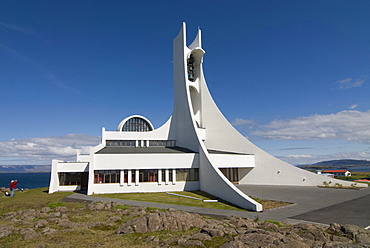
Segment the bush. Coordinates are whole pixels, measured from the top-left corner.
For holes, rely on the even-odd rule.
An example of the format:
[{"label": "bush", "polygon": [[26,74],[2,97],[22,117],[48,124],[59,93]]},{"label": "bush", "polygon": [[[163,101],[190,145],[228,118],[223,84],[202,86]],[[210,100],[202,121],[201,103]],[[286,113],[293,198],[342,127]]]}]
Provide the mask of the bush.
[{"label": "bush", "polygon": [[276,225],[279,227],[280,227],[284,226],[278,221],[270,220],[266,220],[263,222],[267,223],[266,222],[275,224]]},{"label": "bush", "polygon": [[65,206],[65,203],[63,202],[51,202],[47,204],[47,208],[48,207],[52,209],[57,208],[55,207],[60,207]]},{"label": "bush", "polygon": [[118,209],[125,210],[131,207],[127,206],[128,205],[122,205],[120,204],[115,206],[111,209]]}]

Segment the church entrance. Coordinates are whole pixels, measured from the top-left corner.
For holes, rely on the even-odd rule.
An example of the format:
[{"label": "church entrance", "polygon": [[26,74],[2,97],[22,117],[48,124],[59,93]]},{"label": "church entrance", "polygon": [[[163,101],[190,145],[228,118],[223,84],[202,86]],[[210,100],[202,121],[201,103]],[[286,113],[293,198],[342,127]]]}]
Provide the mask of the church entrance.
[{"label": "church entrance", "polygon": [[88,185],[88,172],[84,172],[82,173],[81,174],[81,190],[83,191],[87,191]]}]

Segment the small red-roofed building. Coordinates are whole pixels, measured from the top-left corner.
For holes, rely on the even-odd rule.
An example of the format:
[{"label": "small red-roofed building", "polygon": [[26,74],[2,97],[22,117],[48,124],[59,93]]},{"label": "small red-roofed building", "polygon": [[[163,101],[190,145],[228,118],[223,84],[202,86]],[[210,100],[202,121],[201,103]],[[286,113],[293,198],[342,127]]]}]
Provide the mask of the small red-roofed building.
[{"label": "small red-roofed building", "polygon": [[353,181],[357,182],[361,182],[370,183],[370,180],[368,179],[358,179]]}]

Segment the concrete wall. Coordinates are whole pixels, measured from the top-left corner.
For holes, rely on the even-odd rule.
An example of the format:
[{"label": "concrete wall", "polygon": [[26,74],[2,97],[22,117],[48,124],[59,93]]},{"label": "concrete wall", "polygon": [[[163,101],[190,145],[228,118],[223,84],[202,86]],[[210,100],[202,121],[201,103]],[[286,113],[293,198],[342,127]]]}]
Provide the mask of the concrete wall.
[{"label": "concrete wall", "polygon": [[59,161],[57,164],[57,171],[60,172],[88,172],[88,168],[89,164],[88,162],[63,162]]},{"label": "concrete wall", "polygon": [[166,184],[163,181],[160,185],[156,182],[140,182],[139,184],[135,184],[127,185],[128,184],[120,185],[119,183],[111,184],[93,184],[92,192],[97,194],[118,193],[124,193],[147,192],[168,192],[173,191],[171,192],[180,191],[192,191],[199,190],[199,181],[195,182],[178,182]]},{"label": "concrete wall", "polygon": [[57,166],[58,162],[63,162],[63,161],[53,159],[55,160],[52,160],[51,174],[50,179],[49,189],[48,194],[56,192],[59,190],[59,183],[58,172],[58,168]]},{"label": "concrete wall", "polygon": [[178,154],[95,154],[95,159],[94,170],[104,170],[127,169],[143,169],[166,168],[199,168],[199,161],[198,154],[192,153],[182,153]]},{"label": "concrete wall", "polygon": [[107,131],[103,130],[102,133],[103,140],[165,140],[167,139],[171,121],[171,117],[164,125],[157,129],[152,131],[146,132],[127,132],[111,131]]},{"label": "concrete wall", "polygon": [[208,157],[213,166],[217,168],[254,168],[255,166],[255,162],[254,155],[244,155],[224,154],[208,154]]}]

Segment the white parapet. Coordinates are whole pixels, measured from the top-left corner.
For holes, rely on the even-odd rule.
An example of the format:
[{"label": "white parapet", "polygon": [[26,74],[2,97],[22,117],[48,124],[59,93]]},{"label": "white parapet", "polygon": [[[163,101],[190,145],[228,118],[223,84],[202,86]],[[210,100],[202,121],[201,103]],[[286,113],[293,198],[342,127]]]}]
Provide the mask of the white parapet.
[{"label": "white parapet", "polygon": [[88,167],[89,163],[87,162],[58,162],[57,165],[57,172],[88,172]]},{"label": "white parapet", "polygon": [[199,159],[197,153],[183,153],[179,154],[99,154],[95,159],[96,166],[94,168],[95,170],[120,169],[148,169],[159,168],[163,169],[168,168],[199,168]]},{"label": "white parapet", "polygon": [[211,162],[215,167],[222,168],[254,168],[255,166],[255,162],[254,155],[231,154],[209,154],[208,156]]}]

